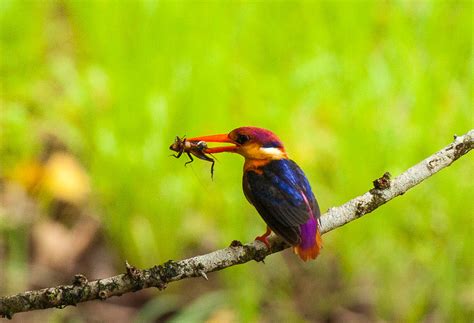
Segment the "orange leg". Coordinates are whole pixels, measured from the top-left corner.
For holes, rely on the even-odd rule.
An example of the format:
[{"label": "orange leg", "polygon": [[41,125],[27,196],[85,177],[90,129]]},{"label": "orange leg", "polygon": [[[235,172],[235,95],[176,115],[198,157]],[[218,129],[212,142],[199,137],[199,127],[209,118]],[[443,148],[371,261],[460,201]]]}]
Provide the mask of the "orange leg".
[{"label": "orange leg", "polygon": [[268,249],[271,249],[270,244],[267,238],[271,233],[272,232],[270,228],[267,225],[267,229],[266,231],[263,235],[259,236],[256,237],[255,240],[258,240],[262,242],[266,245]]}]

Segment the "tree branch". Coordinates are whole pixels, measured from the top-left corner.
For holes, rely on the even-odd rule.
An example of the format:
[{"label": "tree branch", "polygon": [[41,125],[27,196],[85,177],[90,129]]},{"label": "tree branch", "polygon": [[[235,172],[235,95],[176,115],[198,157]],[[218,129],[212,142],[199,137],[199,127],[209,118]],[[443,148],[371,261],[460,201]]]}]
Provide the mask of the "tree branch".
[{"label": "tree branch", "polygon": [[[169,261],[163,264],[144,270],[140,270],[126,263],[126,273],[112,277],[89,282],[84,275],[76,275],[71,285],[63,285],[39,290],[29,291],[10,296],[0,297],[0,316],[10,318],[16,313],[55,307],[62,308],[66,306],[97,299],[101,300],[150,287],[155,287],[161,290],[165,288],[168,283],[191,277],[203,277],[207,279],[206,273],[217,271],[231,266],[248,262],[252,260],[261,261],[267,256],[290,247],[277,236],[273,236],[269,239],[271,244],[271,251],[263,243],[256,241],[242,245],[239,241],[233,241],[229,247],[206,254],[178,261]],[[329,232],[374,210],[397,196],[404,194],[408,190],[442,169],[450,165],[459,158],[469,152],[474,146],[474,129],[466,134],[455,138],[454,142],[409,169],[397,177],[391,180],[388,173],[373,182],[374,188],[362,195],[357,197],[338,207],[331,208],[321,218],[321,229],[323,233]]]}]

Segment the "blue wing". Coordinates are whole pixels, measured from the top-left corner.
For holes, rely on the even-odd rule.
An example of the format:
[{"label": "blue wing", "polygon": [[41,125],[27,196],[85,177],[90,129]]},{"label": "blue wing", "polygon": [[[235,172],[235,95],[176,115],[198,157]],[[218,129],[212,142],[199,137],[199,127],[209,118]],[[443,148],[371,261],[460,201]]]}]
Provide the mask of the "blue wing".
[{"label": "blue wing", "polygon": [[[243,183],[244,192],[247,198],[255,207],[269,227],[288,242],[293,245],[299,244],[301,240],[300,226],[308,221],[311,214],[318,219],[320,215],[319,208],[306,176],[296,163],[290,160],[283,159],[281,160],[274,160],[259,169],[263,172],[248,171],[244,174]],[[308,210],[308,204],[311,209],[312,210]]]}]

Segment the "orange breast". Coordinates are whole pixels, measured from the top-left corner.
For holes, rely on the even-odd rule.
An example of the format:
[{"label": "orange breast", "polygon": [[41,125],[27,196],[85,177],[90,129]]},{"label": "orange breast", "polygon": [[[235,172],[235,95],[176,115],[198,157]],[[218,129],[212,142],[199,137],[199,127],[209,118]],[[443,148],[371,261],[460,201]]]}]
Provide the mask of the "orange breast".
[{"label": "orange breast", "polygon": [[251,171],[253,171],[259,174],[262,174],[264,170],[260,169],[271,161],[271,159],[247,159],[246,157],[244,165],[244,172]]}]

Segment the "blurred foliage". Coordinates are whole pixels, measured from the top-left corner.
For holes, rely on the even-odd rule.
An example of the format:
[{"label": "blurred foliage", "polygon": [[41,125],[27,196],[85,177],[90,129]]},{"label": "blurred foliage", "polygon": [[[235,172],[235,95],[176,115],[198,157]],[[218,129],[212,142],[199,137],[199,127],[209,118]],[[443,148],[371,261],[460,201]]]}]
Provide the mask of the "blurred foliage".
[{"label": "blurred foliage", "polygon": [[[471,1],[283,2],[85,1],[6,1],[0,1],[0,175],[8,177],[19,164],[41,154],[41,136],[51,132],[65,141],[90,174],[92,202],[101,214],[110,248],[116,248],[124,259],[143,267],[227,246],[233,239],[248,241],[264,231],[265,225],[241,193],[242,158],[234,155],[219,155],[213,182],[210,178],[209,164],[198,161],[185,168],[183,159],[170,158],[168,147],[177,135],[193,136],[227,132],[239,126],[254,125],[271,129],[282,138],[290,155],[306,171],[323,211],[368,190],[372,180],[389,170],[394,176],[447,144],[454,134],[462,134],[473,126],[473,10]],[[197,294],[181,317],[203,319],[203,313],[193,313],[201,303],[218,308],[240,321],[291,321],[322,320],[331,316],[336,308],[349,308],[354,304],[369,304],[374,318],[397,321],[468,321],[474,316],[473,215],[473,156],[469,156],[371,215],[324,236],[325,248],[316,262],[301,264],[295,255],[273,255],[265,263],[234,267],[209,277],[219,283],[206,295]],[[15,268],[13,277],[23,281],[27,275],[25,226],[7,227],[8,213],[0,216],[0,232],[14,251],[4,261]],[[163,293],[185,295],[189,282],[180,282]]]}]

